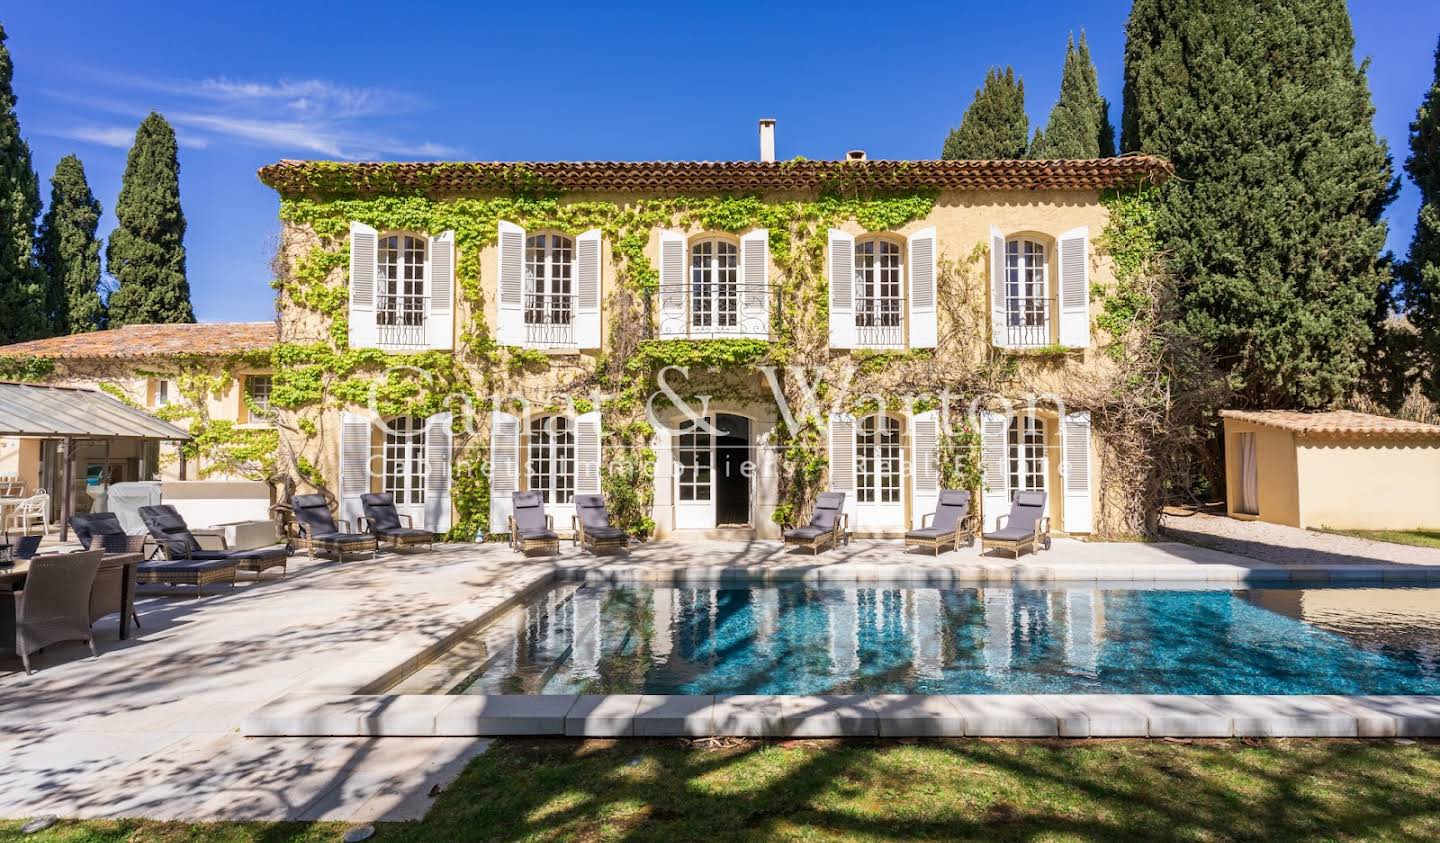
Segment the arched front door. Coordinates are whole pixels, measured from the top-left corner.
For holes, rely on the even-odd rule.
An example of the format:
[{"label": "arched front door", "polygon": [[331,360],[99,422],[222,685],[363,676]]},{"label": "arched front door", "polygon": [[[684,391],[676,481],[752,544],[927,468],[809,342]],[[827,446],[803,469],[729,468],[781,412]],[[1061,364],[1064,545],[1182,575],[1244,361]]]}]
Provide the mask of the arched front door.
[{"label": "arched front door", "polygon": [[681,422],[675,438],[675,528],[680,529],[702,529],[720,526],[745,526],[751,524],[753,472],[751,422],[745,417],[723,413],[706,416],[704,425],[697,420]]}]

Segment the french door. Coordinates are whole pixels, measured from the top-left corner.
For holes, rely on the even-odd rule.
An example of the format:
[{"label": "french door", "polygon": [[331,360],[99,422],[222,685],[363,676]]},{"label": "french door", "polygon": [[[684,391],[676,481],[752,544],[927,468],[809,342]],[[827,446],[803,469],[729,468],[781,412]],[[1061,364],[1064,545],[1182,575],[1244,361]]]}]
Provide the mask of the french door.
[{"label": "french door", "polygon": [[425,419],[401,416],[387,421],[384,434],[382,490],[392,494],[398,513],[411,516],[411,523],[417,526],[425,524],[426,474],[426,442]]},{"label": "french door", "polygon": [[713,424],[713,418],[707,417],[704,422],[697,420],[682,422],[676,440],[675,505],[676,529],[705,528],[715,527],[716,522],[714,481],[715,443],[707,423]]},{"label": "french door", "polygon": [[900,420],[891,415],[878,414],[862,418],[856,426],[855,458],[856,472],[856,502],[853,529],[863,532],[891,531],[904,528],[904,508],[902,490],[903,445]]}]

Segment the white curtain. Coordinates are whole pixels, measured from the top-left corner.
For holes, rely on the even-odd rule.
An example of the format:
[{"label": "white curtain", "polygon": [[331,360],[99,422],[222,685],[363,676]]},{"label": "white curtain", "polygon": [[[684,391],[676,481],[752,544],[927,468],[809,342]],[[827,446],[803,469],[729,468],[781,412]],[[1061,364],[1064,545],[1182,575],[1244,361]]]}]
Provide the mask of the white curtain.
[{"label": "white curtain", "polygon": [[1241,476],[1238,512],[1243,514],[1258,515],[1258,473],[1255,433],[1239,433],[1238,438]]}]

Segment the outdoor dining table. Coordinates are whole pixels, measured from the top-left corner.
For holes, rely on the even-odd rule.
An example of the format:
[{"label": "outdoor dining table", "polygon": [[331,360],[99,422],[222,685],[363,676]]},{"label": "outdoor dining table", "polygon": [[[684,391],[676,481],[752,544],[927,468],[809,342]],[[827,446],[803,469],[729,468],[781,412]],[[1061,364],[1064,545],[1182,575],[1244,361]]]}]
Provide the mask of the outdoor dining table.
[{"label": "outdoor dining table", "polygon": [[[122,641],[129,637],[131,621],[133,613],[136,583],[136,568],[143,560],[142,553],[107,553],[102,558],[100,572],[118,567],[122,569],[120,580],[120,602],[119,637]],[[12,563],[0,563],[0,591],[13,591],[22,586],[29,570],[30,560],[16,560]],[[9,625],[0,623],[0,627],[13,628],[13,618],[7,618]]]}]

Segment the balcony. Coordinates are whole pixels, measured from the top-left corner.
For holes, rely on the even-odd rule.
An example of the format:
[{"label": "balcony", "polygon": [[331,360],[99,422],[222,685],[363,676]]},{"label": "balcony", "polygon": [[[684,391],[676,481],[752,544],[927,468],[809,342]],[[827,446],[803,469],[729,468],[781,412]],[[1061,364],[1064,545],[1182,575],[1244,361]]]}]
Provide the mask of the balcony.
[{"label": "balcony", "polygon": [[526,343],[527,347],[552,348],[573,348],[576,344],[574,326],[574,294],[549,294],[527,293],[525,297],[524,324]]},{"label": "balcony", "polygon": [[379,347],[403,349],[428,348],[429,344],[426,322],[429,306],[429,297],[409,295],[384,294],[377,297],[376,322],[376,342]]},{"label": "balcony", "polygon": [[674,339],[769,338],[770,316],[774,306],[773,291],[768,284],[752,284],[694,285],[688,283],[675,285],[660,285],[659,339]]},{"label": "balcony", "polygon": [[896,298],[869,298],[861,296],[855,299],[856,313],[855,348],[898,349],[904,347],[904,320],[901,301]]},{"label": "balcony", "polygon": [[1052,303],[1049,299],[1026,297],[1007,297],[1004,346],[1014,348],[1028,348],[1049,346],[1055,341],[1052,332]]}]

